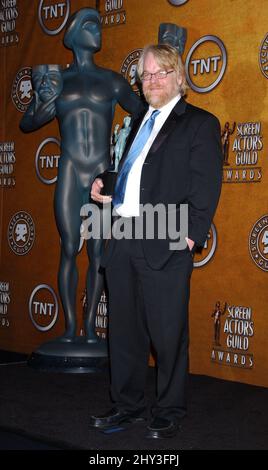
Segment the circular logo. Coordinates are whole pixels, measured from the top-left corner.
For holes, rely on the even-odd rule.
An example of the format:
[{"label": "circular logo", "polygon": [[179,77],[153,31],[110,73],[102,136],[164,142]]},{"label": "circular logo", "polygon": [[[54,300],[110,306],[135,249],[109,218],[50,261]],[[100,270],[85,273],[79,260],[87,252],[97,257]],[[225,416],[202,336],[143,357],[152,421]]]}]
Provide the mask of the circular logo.
[{"label": "circular logo", "polygon": [[188,0],[168,0],[170,4],[174,5],[175,6],[180,6],[186,3]]},{"label": "circular logo", "polygon": [[195,253],[194,258],[194,267],[197,268],[203,266],[209,262],[212,258],[214,255],[216,249],[217,243],[217,234],[215,225],[212,222],[211,226],[207,239],[201,253]]},{"label": "circular logo", "polygon": [[191,88],[198,93],[204,93],[212,90],[221,82],[227,66],[227,53],[224,44],[217,36],[207,35],[195,42],[188,53],[185,64],[187,80]]},{"label": "circular logo", "polygon": [[259,219],[257,221],[254,225],[250,233],[249,238],[249,249],[251,257],[254,262],[258,267],[264,271],[268,272],[268,215],[264,215]]},{"label": "circular logo", "polygon": [[31,249],[34,243],[35,237],[35,226],[32,218],[26,211],[21,211],[14,214],[9,223],[8,230],[8,241],[9,245],[13,252],[17,255],[26,255]]},{"label": "circular logo", "polygon": [[53,327],[56,322],[58,315],[58,301],[55,293],[53,289],[49,286],[45,284],[36,286],[32,293],[29,300],[29,314],[33,324],[40,331],[45,332],[49,330]]},{"label": "circular logo", "polygon": [[137,93],[138,94],[140,94],[139,86],[138,85],[137,68],[137,64],[141,54],[142,50],[143,49],[136,49],[132,51],[128,54],[128,55],[124,60],[121,67],[120,72],[128,81],[132,87],[133,91]]},{"label": "circular logo", "polygon": [[60,154],[59,147],[60,149],[60,141],[56,138],[51,137],[42,141],[38,148],[36,152],[35,161],[36,172],[38,177],[44,184],[49,185],[55,183],[57,180],[57,171],[59,162]]},{"label": "circular logo", "polygon": [[268,33],[267,33],[260,47],[259,54],[259,64],[261,71],[266,78],[268,78]]},{"label": "circular logo", "polygon": [[40,0],[39,4],[38,13],[38,17],[40,25],[42,29],[46,34],[51,35],[57,35],[65,26],[69,16],[70,10],[70,0],[57,1],[55,0]]},{"label": "circular logo", "polygon": [[17,110],[24,113],[27,109],[32,99],[33,93],[31,78],[31,67],[24,67],[18,71],[12,85],[12,91],[11,95],[13,103]]}]

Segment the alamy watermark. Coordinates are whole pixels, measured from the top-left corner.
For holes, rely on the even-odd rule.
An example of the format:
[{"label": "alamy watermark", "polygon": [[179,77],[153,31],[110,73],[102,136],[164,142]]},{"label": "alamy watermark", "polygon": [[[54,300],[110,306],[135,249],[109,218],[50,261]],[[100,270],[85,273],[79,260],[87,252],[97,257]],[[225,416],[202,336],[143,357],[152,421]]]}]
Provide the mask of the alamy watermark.
[{"label": "alamy watermark", "polygon": [[108,239],[113,238],[118,240],[123,239],[145,239],[149,240],[156,239],[169,240],[169,250],[183,250],[187,247],[188,229],[188,204],[170,204],[166,205],[161,203],[155,205],[149,204],[140,205],[139,217],[120,217],[114,207],[112,210],[111,203],[105,203],[101,209],[97,205],[88,203],[82,206],[80,211],[80,215],[83,219],[81,227],[81,237],[86,240],[93,239]]}]

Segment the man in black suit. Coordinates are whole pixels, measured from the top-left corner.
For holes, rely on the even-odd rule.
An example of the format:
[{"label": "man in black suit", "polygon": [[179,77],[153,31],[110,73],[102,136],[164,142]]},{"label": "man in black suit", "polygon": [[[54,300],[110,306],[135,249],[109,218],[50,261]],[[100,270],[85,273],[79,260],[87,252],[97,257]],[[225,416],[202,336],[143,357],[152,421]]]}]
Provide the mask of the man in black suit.
[{"label": "man in black suit", "polygon": [[[152,408],[152,419],[147,428],[147,437],[156,438],[172,437],[177,433],[181,419],[186,415],[186,389],[188,369],[188,318],[189,286],[193,265],[193,251],[204,244],[216,209],[220,193],[222,174],[222,157],[219,122],[215,116],[186,102],[183,97],[187,88],[184,68],[176,49],[168,45],[158,45],[145,47],[138,64],[138,73],[142,83],[143,92],[149,107],[144,114],[135,119],[120,166],[113,199],[117,214],[117,221],[130,220],[132,224],[141,217],[141,209],[148,204],[154,207],[161,203],[169,216],[174,209],[180,224],[180,204],[188,204],[188,233],[180,242],[180,249],[171,249],[170,237],[149,239],[144,235],[142,239],[117,239],[116,233],[108,243],[103,262],[105,267],[109,293],[109,335],[111,370],[111,395],[115,407],[104,416],[92,416],[89,423],[97,429],[126,422],[135,422],[142,419],[146,407],[144,392],[149,353],[151,342],[156,353],[157,381],[156,405]],[[91,195],[96,202],[109,202],[111,198],[100,194],[103,184],[100,178],[93,183]],[[143,129],[151,118],[154,122],[144,141],[142,137]],[[139,153],[133,159],[137,147]]]}]

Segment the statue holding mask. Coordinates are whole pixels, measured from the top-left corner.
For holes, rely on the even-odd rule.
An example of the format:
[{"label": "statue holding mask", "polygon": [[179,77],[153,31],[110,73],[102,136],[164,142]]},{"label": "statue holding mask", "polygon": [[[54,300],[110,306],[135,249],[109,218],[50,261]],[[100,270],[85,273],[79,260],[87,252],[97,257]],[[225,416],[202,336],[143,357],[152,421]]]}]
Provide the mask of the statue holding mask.
[{"label": "statue holding mask", "polygon": [[[97,10],[90,8],[83,8],[71,16],[68,20],[64,37],[64,45],[73,52],[73,62],[68,68],[64,69],[57,65],[43,65],[33,67],[33,76],[34,96],[31,104],[21,120],[20,126],[23,131],[28,132],[39,128],[56,117],[58,121],[61,138],[61,155],[55,192],[54,205],[56,223],[61,239],[61,251],[58,275],[58,285],[65,318],[65,331],[59,341],[65,343],[75,342],[77,328],[76,307],[76,300],[78,277],[76,262],[80,243],[81,207],[88,202],[92,183],[97,176],[107,170],[110,165],[110,139],[115,107],[117,103],[130,114],[138,113],[143,106],[139,98],[132,90],[129,84],[120,74],[96,65],[93,60],[94,54],[101,49],[101,29],[100,16]],[[94,343],[98,341],[95,331],[95,317],[98,304],[103,288],[103,274],[99,272],[100,260],[104,245],[104,240],[90,238],[87,242],[87,252],[90,262],[86,280],[88,305],[84,327],[86,343]]]}]

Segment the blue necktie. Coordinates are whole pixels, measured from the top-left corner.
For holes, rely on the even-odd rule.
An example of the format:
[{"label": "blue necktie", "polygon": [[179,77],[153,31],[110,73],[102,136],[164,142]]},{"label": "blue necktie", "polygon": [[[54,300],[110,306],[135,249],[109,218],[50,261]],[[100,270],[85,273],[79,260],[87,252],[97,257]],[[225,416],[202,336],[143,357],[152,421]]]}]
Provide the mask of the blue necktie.
[{"label": "blue necktie", "polygon": [[134,140],[126,158],[118,175],[113,197],[113,204],[115,207],[122,204],[124,200],[126,185],[129,173],[134,163],[144,147],[153,129],[154,124],[156,116],[161,112],[158,110],[154,110],[151,115],[149,119],[146,120],[137,136]]}]

